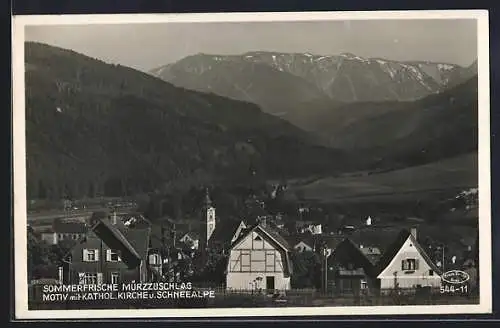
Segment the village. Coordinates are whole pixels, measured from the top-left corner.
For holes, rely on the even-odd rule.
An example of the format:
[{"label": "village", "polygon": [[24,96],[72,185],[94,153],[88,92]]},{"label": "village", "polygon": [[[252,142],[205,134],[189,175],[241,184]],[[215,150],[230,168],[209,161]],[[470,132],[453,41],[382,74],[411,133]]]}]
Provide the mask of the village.
[{"label": "village", "polygon": [[[44,306],[37,299],[37,286],[49,284],[83,285],[151,282],[192,283],[195,288],[216,290],[215,304],[204,306],[267,306],[275,306],[280,303],[307,306],[363,304],[412,304],[416,296],[424,295],[425,304],[437,304],[447,297],[457,297],[443,291],[442,274],[455,269],[468,273],[467,291],[458,296],[467,303],[477,301],[479,281],[478,266],[478,237],[459,239],[454,247],[432,240],[426,233],[425,224],[409,219],[402,225],[389,224],[374,216],[362,217],[356,220],[342,220],[338,225],[326,224],[324,220],[315,220],[313,207],[298,203],[296,220],[285,219],[283,214],[269,209],[271,202],[255,195],[248,196],[246,206],[252,209],[240,217],[225,217],[219,214],[218,206],[212,198],[209,188],[205,188],[192,215],[187,218],[166,216],[154,219],[135,209],[127,213],[118,210],[119,206],[110,206],[108,210],[94,212],[88,218],[75,220],[61,218],[55,219],[50,227],[28,226],[28,261],[31,303],[36,307]],[[469,211],[477,211],[477,201],[466,205]],[[469,197],[471,192],[465,191],[456,197]]]}]

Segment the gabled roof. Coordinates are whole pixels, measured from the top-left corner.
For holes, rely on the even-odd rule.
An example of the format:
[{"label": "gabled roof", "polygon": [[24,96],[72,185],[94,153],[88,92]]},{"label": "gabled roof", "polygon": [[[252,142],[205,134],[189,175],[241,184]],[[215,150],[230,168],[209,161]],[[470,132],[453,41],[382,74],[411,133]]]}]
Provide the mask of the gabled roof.
[{"label": "gabled roof", "polygon": [[267,225],[264,228],[261,224],[257,226],[266,233],[270,235],[277,243],[287,251],[288,251],[292,250],[287,240],[276,230],[272,228]]},{"label": "gabled roof", "polygon": [[368,274],[375,274],[375,267],[373,263],[365,255],[358,246],[355,242],[348,238],[346,238],[340,242],[331,254],[328,259],[328,263],[335,266],[339,269],[343,269],[346,270],[347,268],[343,267],[341,264],[346,262],[353,263],[360,265],[363,270]]},{"label": "gabled roof", "polygon": [[62,222],[56,219],[53,223],[52,228],[53,232],[58,233],[67,233],[82,234],[87,232],[88,228],[85,223],[81,222]]},{"label": "gabled roof", "polygon": [[395,236],[398,236],[401,231],[399,228],[391,227],[368,226],[364,227],[361,227],[348,236],[353,241],[358,245],[365,247],[373,247],[378,248],[381,252],[383,254],[391,247],[394,241]]},{"label": "gabled roof", "polygon": [[298,240],[294,243],[293,242],[293,247],[295,247],[301,244],[303,244],[311,248],[315,247],[314,246],[314,242],[311,240],[300,239]]},{"label": "gabled roof", "polygon": [[233,248],[237,245],[248,236],[251,232],[255,231],[280,251],[286,264],[283,266],[284,270],[284,274],[287,276],[291,275],[293,270],[290,255],[291,248],[288,243],[278,232],[273,229],[268,227],[264,227],[257,223],[245,229],[242,233],[239,238],[236,239],[234,243],[232,243],[231,248]]},{"label": "gabled roof", "polygon": [[199,240],[200,236],[198,232],[193,231],[189,231],[191,232],[188,232],[184,234],[180,237],[181,239],[185,237],[186,235],[190,238],[194,240]]},{"label": "gabled roof", "polygon": [[336,235],[325,235],[321,236],[321,242],[322,244],[327,246],[327,248],[334,250],[338,247],[337,246],[347,238],[347,237],[348,236],[335,234]]},{"label": "gabled roof", "polygon": [[143,259],[147,256],[151,228],[143,229],[137,229],[121,230],[112,224],[106,219],[101,219],[95,223],[90,232],[95,234],[99,238],[107,245],[113,248],[118,248],[120,244],[129,254],[122,253],[121,256],[124,263],[131,268],[136,267],[140,262]]},{"label": "gabled roof", "polygon": [[217,223],[215,229],[210,238],[209,243],[219,242],[226,243],[230,243],[233,237],[242,221],[232,220],[228,220],[226,221]]},{"label": "gabled roof", "polygon": [[146,258],[148,252],[149,246],[150,234],[151,230],[149,227],[144,229],[133,229],[127,230],[124,237],[127,239],[136,251],[141,257],[142,259]]},{"label": "gabled roof", "polygon": [[399,232],[396,238],[393,242],[384,252],[381,258],[376,266],[376,274],[379,275],[390,263],[400,250],[408,238],[411,238],[412,243],[419,252],[423,258],[427,263],[437,274],[441,274],[441,270],[436,266],[425,251],[418,242],[413,236],[409,230],[404,229]]}]

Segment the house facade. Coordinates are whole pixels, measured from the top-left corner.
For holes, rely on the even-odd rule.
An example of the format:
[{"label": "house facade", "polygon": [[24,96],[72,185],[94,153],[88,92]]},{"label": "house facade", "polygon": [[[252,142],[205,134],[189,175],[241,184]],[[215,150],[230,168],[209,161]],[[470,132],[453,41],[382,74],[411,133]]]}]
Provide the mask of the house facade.
[{"label": "house facade", "polygon": [[340,242],[327,259],[327,289],[339,294],[353,294],[358,295],[362,293],[369,293],[377,290],[377,285],[374,278],[375,267],[372,263],[361,250],[358,245],[348,238]]},{"label": "house facade", "polygon": [[82,240],[73,247],[63,260],[63,282],[67,284],[92,284],[134,282],[147,282],[151,269],[149,265],[148,249],[150,233],[150,228],[140,229],[128,229],[111,219],[101,218],[95,222],[91,229]]},{"label": "house facade", "polygon": [[85,223],[81,222],[64,222],[60,220],[55,220],[51,228],[41,231],[40,235],[42,240],[51,245],[56,245],[63,241],[71,241],[75,242],[84,237],[88,229]]},{"label": "house facade", "polygon": [[379,263],[376,277],[381,290],[398,289],[411,289],[421,287],[426,287],[439,288],[441,285],[441,273],[438,267],[432,261],[417,241],[417,232],[415,227],[410,230],[404,230],[400,233],[396,240],[384,253]]},{"label": "house facade", "polygon": [[265,290],[272,293],[276,290],[287,290],[291,289],[290,280],[292,269],[289,244],[278,234],[272,230],[259,224],[257,224],[245,230],[233,244],[230,250],[227,266],[226,283],[226,289],[253,290]]}]

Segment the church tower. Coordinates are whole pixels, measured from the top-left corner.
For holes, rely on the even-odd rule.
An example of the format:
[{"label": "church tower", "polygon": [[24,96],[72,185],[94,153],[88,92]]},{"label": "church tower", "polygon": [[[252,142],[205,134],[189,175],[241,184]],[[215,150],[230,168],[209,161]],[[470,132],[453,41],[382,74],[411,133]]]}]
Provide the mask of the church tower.
[{"label": "church tower", "polygon": [[205,238],[205,242],[207,243],[203,246],[207,246],[209,240],[213,233],[215,229],[216,223],[216,214],[215,209],[212,204],[209,193],[208,188],[206,190],[204,205],[205,217],[206,222],[205,225],[206,228],[204,232],[201,233],[206,233]]}]

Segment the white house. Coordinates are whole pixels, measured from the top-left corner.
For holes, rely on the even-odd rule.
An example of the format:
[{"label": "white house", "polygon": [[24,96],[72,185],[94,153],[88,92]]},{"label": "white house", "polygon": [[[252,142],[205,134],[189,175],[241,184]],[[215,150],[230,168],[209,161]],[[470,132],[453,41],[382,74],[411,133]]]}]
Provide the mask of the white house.
[{"label": "white house", "polygon": [[41,239],[47,243],[53,245],[57,244],[64,240],[70,240],[75,241],[79,240],[84,237],[87,231],[87,227],[84,223],[78,222],[65,222],[58,220],[54,220],[52,227],[47,230],[41,231]]},{"label": "white house", "polygon": [[435,287],[440,287],[441,283],[441,273],[438,267],[432,261],[417,241],[417,229],[412,227],[411,231],[405,230],[401,232],[396,240],[384,253],[378,265],[378,273],[376,278],[379,280],[381,290],[400,288]]},{"label": "white house", "polygon": [[247,290],[251,289],[272,291],[279,290],[286,290],[290,289],[290,276],[292,272],[292,266],[290,256],[290,248],[287,242],[275,231],[267,227],[260,224],[256,224],[249,228],[244,230],[235,242],[231,246],[227,267],[226,284],[226,289],[234,289]]}]

